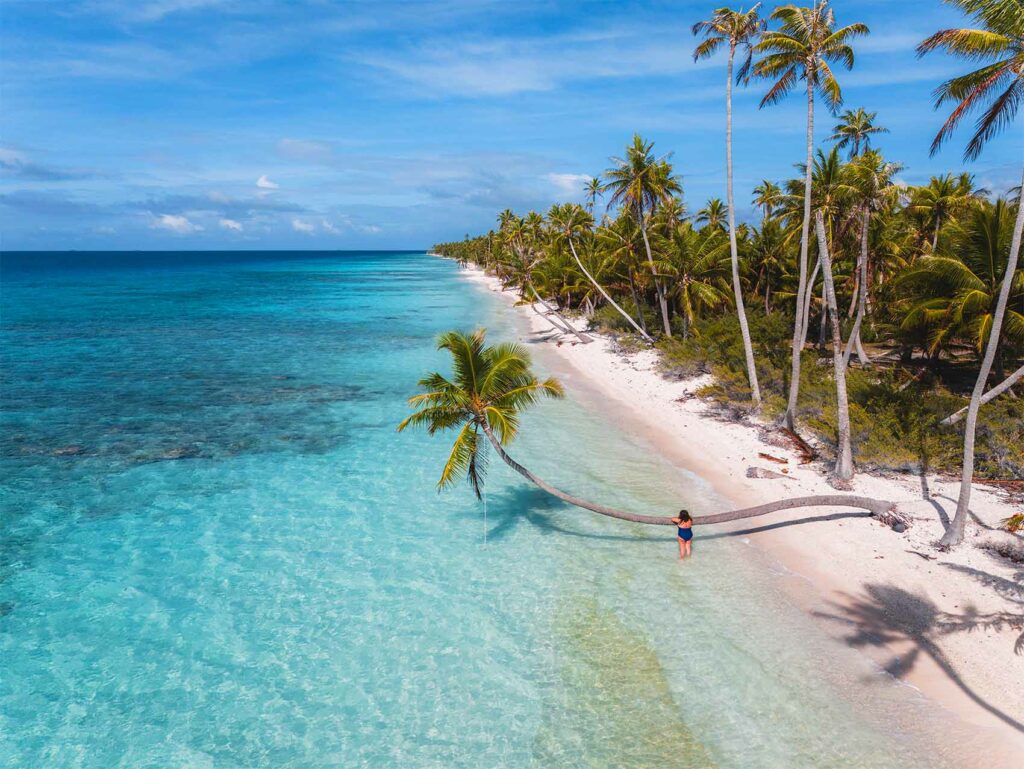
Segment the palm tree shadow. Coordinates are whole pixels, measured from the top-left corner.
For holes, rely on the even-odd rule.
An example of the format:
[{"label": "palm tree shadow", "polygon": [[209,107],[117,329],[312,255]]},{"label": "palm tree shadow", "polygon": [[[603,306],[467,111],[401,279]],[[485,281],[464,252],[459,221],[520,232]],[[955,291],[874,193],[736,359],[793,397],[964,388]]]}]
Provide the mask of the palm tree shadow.
[{"label": "palm tree shadow", "polygon": [[1011,614],[981,615],[970,609],[961,614],[951,614],[940,611],[936,605],[926,598],[892,585],[868,584],[860,597],[848,596],[848,600],[842,603],[832,602],[833,612],[815,612],[818,616],[850,627],[845,639],[854,648],[883,647],[893,643],[908,642],[913,646],[905,655],[892,658],[883,668],[894,677],[903,678],[911,671],[923,655],[931,658],[943,673],[975,703],[1019,732],[1024,733],[1024,724],[984,699],[962,679],[936,642],[942,635],[988,627],[1015,626],[1021,618]]}]

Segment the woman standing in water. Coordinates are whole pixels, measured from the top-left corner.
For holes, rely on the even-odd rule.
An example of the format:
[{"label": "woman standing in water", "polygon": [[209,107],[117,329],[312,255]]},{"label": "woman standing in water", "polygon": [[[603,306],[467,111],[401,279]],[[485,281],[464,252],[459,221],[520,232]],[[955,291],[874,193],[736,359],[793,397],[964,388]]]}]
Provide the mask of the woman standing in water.
[{"label": "woman standing in water", "polygon": [[677,525],[677,536],[679,547],[680,559],[688,557],[692,554],[692,540],[693,536],[692,527],[692,518],[686,509],[682,509],[677,517],[671,519],[673,523]]}]

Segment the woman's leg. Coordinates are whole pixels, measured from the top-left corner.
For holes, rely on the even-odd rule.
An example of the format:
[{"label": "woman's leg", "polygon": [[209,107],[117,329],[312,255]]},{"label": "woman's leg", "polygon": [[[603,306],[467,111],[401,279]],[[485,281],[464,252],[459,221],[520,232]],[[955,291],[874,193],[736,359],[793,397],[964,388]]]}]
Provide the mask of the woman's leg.
[{"label": "woman's leg", "polygon": [[686,557],[690,557],[692,553],[692,541],[689,540],[685,542],[685,553]]},{"label": "woman's leg", "polygon": [[685,557],[686,545],[685,541],[680,537],[676,537],[679,545],[679,558],[682,559]]}]

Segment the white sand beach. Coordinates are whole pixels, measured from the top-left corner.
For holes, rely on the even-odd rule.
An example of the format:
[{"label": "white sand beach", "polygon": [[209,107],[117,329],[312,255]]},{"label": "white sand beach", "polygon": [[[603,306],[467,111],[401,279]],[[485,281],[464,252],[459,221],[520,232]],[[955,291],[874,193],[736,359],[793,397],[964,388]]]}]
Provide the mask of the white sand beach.
[{"label": "white sand beach", "polygon": [[[911,685],[971,732],[986,749],[981,766],[1017,766],[1024,749],[1024,691],[1024,626],[1024,567],[992,551],[992,545],[1024,552],[1023,538],[998,529],[998,522],[1020,509],[995,488],[975,484],[965,544],[948,553],[934,547],[956,505],[958,478],[874,475],[861,472],[855,479],[850,493],[892,501],[913,522],[908,531],[899,534],[860,511],[810,508],[777,513],[733,524],[750,542],[784,567],[786,590],[796,604],[817,618],[829,635],[871,656],[882,669]],[[559,335],[547,320],[524,307],[515,308],[523,316],[524,335],[551,342],[531,347],[585,405],[598,406],[615,423],[649,442],[670,461],[703,477],[721,496],[742,507],[794,496],[836,493],[828,484],[821,463],[800,464],[800,456],[781,441],[770,441],[773,432],[754,422],[724,419],[693,394],[707,379],[672,381],[657,371],[657,352],[623,353],[612,338],[597,333],[590,345]],[[469,267],[463,275],[493,291],[502,292],[499,281]],[[781,477],[749,478],[750,467],[772,471]],[[505,291],[511,308],[515,296]],[[699,533],[694,550],[699,558]]]}]

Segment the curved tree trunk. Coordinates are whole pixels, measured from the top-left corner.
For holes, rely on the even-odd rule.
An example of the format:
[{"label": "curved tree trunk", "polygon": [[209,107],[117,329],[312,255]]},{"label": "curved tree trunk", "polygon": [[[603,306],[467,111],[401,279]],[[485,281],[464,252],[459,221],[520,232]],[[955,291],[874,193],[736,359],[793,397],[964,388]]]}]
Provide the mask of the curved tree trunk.
[{"label": "curved tree trunk", "polygon": [[557,318],[560,323],[564,325],[566,330],[578,338],[580,342],[585,344],[594,341],[591,337],[577,330],[574,325],[565,319],[556,309],[551,307],[538,293],[532,283],[527,284],[531,292],[535,298],[547,311],[551,315]]},{"label": "curved tree trunk", "polygon": [[[981,397],[980,405],[984,405],[998,396],[1007,390],[1024,377],[1024,367],[1023,365],[1007,377],[1003,382],[992,388]],[[958,423],[967,412],[969,407],[966,406],[941,421],[940,425],[952,425]]]},{"label": "curved tree trunk", "polygon": [[577,264],[583,273],[598,290],[602,295],[633,327],[647,342],[654,344],[653,339],[648,335],[646,331],[639,326],[633,318],[614,301],[608,293],[593,277],[583,264],[574,248],[573,242],[570,236],[568,240],[571,252]]},{"label": "curved tree trunk", "polygon": [[972,395],[966,418],[961,484],[955,516],[940,542],[944,546],[954,546],[962,543],[969,507],[974,467],[974,448],[977,417],[986,382],[998,347],[1004,317],[1010,291],[1016,270],[1024,225],[1024,177],[1018,202],[1018,209],[1006,269],[994,314],[985,352]]},{"label": "curved tree trunk", "polygon": [[736,307],[744,348],[748,378],[751,391],[751,398],[755,406],[760,407],[761,398],[750,334],[745,309],[739,270],[739,263],[734,205],[733,181],[732,124],[732,94],[733,62],[735,50],[734,44],[730,49],[727,71],[727,88],[726,92],[727,110],[726,142],[727,168],[727,204],[733,285]]},{"label": "curved tree trunk", "polygon": [[803,218],[801,232],[801,242],[799,258],[799,278],[796,302],[796,317],[794,323],[794,334],[792,344],[791,377],[787,409],[785,413],[785,421],[788,428],[794,430],[800,384],[801,354],[806,333],[806,327],[802,313],[806,286],[808,248],[811,212],[811,201],[813,153],[814,100],[813,77],[807,76],[807,121],[806,164]]},{"label": "curved tree trunk", "polygon": [[[877,517],[887,516],[894,506],[892,502],[851,495],[823,495],[789,498],[751,507],[702,516],[694,516],[693,525],[703,525],[729,522],[755,517],[777,511],[805,507],[822,507],[829,506],[850,507],[868,510]],[[549,484],[518,463],[506,452],[489,427],[483,423],[483,430],[501,459],[516,472],[549,494],[571,505],[613,518],[633,522],[652,525],[673,525],[671,517],[635,514],[593,503],[566,493]]]},{"label": "curved tree trunk", "polygon": [[823,215],[819,210],[816,214],[816,229],[826,297],[826,310],[831,318],[832,343],[837,400],[837,454],[833,474],[838,480],[847,481],[853,477],[854,471],[852,455],[848,398],[846,384],[846,369],[843,356],[840,324],[830,258],[826,239]]}]

